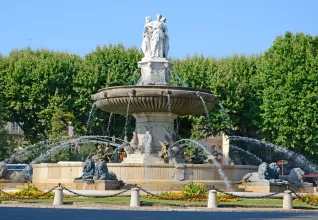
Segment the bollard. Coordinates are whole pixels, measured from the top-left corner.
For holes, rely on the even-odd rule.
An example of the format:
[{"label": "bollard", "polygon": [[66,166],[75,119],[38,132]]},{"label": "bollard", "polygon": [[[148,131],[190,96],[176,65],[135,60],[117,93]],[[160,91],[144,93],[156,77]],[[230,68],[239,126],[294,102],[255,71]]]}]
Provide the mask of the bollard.
[{"label": "bollard", "polygon": [[54,197],[53,205],[63,205],[63,197],[64,199],[63,194],[63,189],[62,187],[58,187],[53,191],[55,192]]},{"label": "bollard", "polygon": [[217,191],[215,190],[209,190],[208,199],[208,208],[218,208],[217,193]]},{"label": "bollard", "polygon": [[139,188],[132,188],[131,190],[131,194],[130,207],[140,207],[140,201]]},{"label": "bollard", "polygon": [[314,187],[314,188],[313,192],[316,193],[317,193],[317,187]]},{"label": "bollard", "polygon": [[283,205],[283,209],[293,209],[292,200],[292,191],[288,190],[286,190],[285,192],[284,190]]}]

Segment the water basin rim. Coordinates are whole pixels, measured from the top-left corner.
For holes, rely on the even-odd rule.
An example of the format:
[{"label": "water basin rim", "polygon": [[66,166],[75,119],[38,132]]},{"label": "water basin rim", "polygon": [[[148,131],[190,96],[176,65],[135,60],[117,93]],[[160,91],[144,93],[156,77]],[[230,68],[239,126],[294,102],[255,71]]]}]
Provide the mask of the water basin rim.
[{"label": "water basin rim", "polygon": [[[105,97],[97,99],[94,100],[98,101],[110,99],[115,99],[119,98],[121,99],[126,98],[130,98],[128,94],[127,96],[122,96],[106,97],[105,99]],[[131,99],[136,98],[148,98],[152,97],[154,98],[158,97],[160,98],[164,96],[152,95],[150,96],[143,96],[131,97]],[[197,100],[196,98],[182,97],[171,97],[171,99],[182,99],[193,100]],[[207,100],[204,99],[205,102],[211,103],[215,103],[214,99],[213,101]]]},{"label": "water basin rim", "polygon": [[216,97],[218,97],[217,96],[213,94],[208,90],[195,88],[178,86],[174,86],[158,85],[144,85],[140,86],[136,85],[132,85],[128,86],[116,86],[99,89],[97,93],[108,90],[117,89],[122,89],[126,88],[135,89],[143,88],[148,89],[150,88],[155,89],[174,90],[182,90],[196,92],[200,92],[207,93]]}]

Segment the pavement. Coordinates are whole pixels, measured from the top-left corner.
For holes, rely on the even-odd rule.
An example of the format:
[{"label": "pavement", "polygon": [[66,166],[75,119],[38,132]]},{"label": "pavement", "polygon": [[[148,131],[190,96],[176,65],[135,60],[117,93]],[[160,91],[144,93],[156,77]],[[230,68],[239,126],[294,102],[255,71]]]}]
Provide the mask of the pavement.
[{"label": "pavement", "polygon": [[196,209],[186,209],[148,210],[134,208],[129,210],[116,209],[84,209],[83,207],[77,208],[65,208],[57,207],[53,208],[41,207],[14,207],[0,206],[0,219],[16,220],[27,219],[37,220],[40,219],[50,219],[54,220],[58,219],[87,220],[91,219],[93,220],[112,219],[116,220],[121,219],[126,219],[124,220],[133,219],[166,220],[171,219],[176,220],[180,219],[184,220],[203,219],[220,219],[224,220],[233,219],[291,219],[296,220],[305,218],[307,220],[317,220],[318,212],[303,212],[281,211],[273,210],[269,212],[249,210],[242,210],[235,212],[228,210],[219,211],[219,209],[212,211],[199,211]]},{"label": "pavement", "polygon": [[206,207],[174,207],[161,205],[155,206],[146,206],[134,207],[112,204],[87,203],[82,202],[80,203],[76,203],[72,204],[72,203],[59,206],[54,206],[51,204],[28,203],[10,202],[7,204],[0,203],[0,207],[17,208],[17,207],[24,208],[42,208],[65,209],[74,209],[97,210],[114,210],[137,211],[167,211],[200,212],[312,212],[317,213],[317,220],[318,218],[318,209],[293,209],[271,208],[266,208],[262,207],[258,208],[242,207],[220,207],[215,209],[211,209]]}]

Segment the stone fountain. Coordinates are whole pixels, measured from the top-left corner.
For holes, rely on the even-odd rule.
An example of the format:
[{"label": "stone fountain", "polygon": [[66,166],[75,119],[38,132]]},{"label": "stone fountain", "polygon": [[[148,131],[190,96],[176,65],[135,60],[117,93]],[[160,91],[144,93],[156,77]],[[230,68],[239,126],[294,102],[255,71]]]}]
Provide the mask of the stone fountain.
[{"label": "stone fountain", "polygon": [[[142,46],[145,57],[138,63],[138,67],[141,68],[141,76],[136,86],[119,86],[100,89],[96,94],[92,95],[92,99],[96,102],[96,106],[101,110],[118,114],[128,114],[133,116],[136,120],[136,129],[132,140],[130,149],[127,149],[128,157],[124,159],[124,163],[144,163],[146,147],[148,146],[150,155],[147,155],[147,161],[153,163],[160,162],[158,155],[162,148],[161,142],[167,141],[167,135],[171,140],[175,135],[173,122],[178,116],[189,115],[198,115],[206,113],[199,96],[203,98],[208,110],[211,110],[217,101],[216,97],[208,91],[204,90],[185,87],[170,86],[170,74],[173,66],[167,57],[169,45],[167,30],[165,19],[158,15],[156,21],[150,22],[150,18],[147,17],[145,26],[143,43]],[[151,138],[151,143],[145,142],[145,137],[146,132]]]},{"label": "stone fountain", "polygon": [[[133,116],[136,120],[136,127],[132,138],[129,143],[125,134],[125,149],[127,156],[122,163],[107,163],[108,170],[116,174],[117,178],[128,184],[137,184],[141,186],[145,186],[149,189],[161,190],[178,189],[190,182],[200,182],[210,186],[214,185],[224,189],[226,185],[222,176],[219,172],[221,168],[231,184],[240,180],[243,175],[257,170],[256,166],[215,165],[211,164],[184,164],[181,158],[182,146],[174,144],[172,149],[168,147],[177,141],[174,126],[174,121],[178,116],[191,115],[200,115],[212,109],[217,101],[217,97],[207,90],[175,86],[170,86],[170,76],[173,65],[168,58],[169,44],[168,30],[165,18],[158,14],[155,21],[151,21],[151,17],[146,17],[143,35],[142,48],[144,56],[137,66],[141,69],[141,76],[136,85],[132,86],[119,86],[100,89],[97,93],[91,96],[98,108],[104,111],[128,116]],[[83,174],[81,164],[69,163],[62,164],[37,164],[33,166],[34,173],[32,182],[46,184],[46,189],[59,182],[72,188],[73,179]]]}]

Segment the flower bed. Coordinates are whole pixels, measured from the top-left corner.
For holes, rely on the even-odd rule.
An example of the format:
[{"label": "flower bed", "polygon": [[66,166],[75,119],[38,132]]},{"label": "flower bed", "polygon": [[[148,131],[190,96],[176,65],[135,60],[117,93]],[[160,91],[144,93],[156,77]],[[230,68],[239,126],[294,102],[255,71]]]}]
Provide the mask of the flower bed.
[{"label": "flower bed", "polygon": [[[0,195],[0,199],[4,200],[17,199],[53,199],[54,197],[54,192],[46,192],[42,191],[36,186],[31,183],[27,183],[27,185],[20,190],[16,192],[1,193]],[[71,196],[69,195],[64,195],[64,198],[71,198]]]},{"label": "flower bed", "polygon": [[308,194],[310,195],[307,195],[301,196],[301,200],[300,198],[295,198],[292,200],[296,201],[305,202],[309,203],[316,204],[318,205],[318,195]]},{"label": "flower bed", "polygon": [[[154,196],[150,195],[143,196],[144,198],[157,199],[175,200],[196,201],[206,201],[207,199],[208,192],[204,184],[196,183],[194,184],[189,184],[182,188],[180,192],[163,192],[158,195]],[[236,198],[226,195],[221,194],[217,194],[217,198],[219,202],[221,202],[240,201],[241,199],[240,198]]]}]

